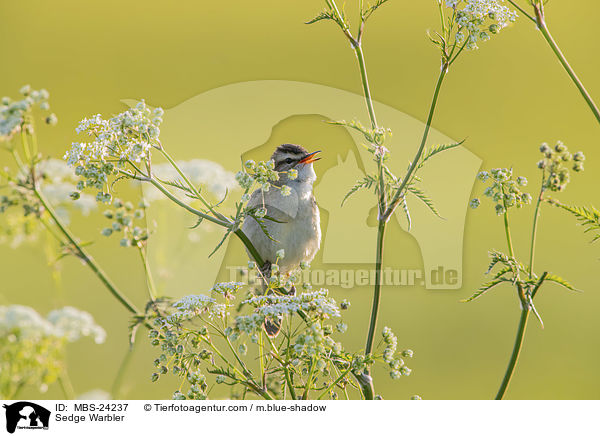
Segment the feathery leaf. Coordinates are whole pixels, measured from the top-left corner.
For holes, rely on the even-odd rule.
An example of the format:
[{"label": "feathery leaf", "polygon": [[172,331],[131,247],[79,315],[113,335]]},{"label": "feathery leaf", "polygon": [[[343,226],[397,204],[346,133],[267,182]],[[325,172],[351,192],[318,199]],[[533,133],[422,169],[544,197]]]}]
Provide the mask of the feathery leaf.
[{"label": "feathery leaf", "polygon": [[441,218],[443,218],[439,213],[434,205],[432,200],[427,196],[425,192],[417,188],[413,185],[407,186],[407,190],[418,198],[437,216]]},{"label": "feathery leaf", "polygon": [[363,188],[370,189],[375,185],[376,185],[377,181],[376,177],[371,175],[366,175],[364,178],[356,182],[356,183],[344,197],[341,203],[342,207],[348,198],[359,190]]},{"label": "feathery leaf", "polygon": [[423,155],[419,163],[418,168],[422,168],[425,163],[431,158],[440,153],[457,147],[462,145],[465,140],[456,143],[448,144],[443,144],[430,147]]},{"label": "feathery leaf", "polygon": [[466,299],[465,299],[459,301],[466,303],[474,300],[480,297],[496,286],[504,282],[510,282],[510,280],[500,278],[500,279],[493,280],[481,286],[473,295]]}]

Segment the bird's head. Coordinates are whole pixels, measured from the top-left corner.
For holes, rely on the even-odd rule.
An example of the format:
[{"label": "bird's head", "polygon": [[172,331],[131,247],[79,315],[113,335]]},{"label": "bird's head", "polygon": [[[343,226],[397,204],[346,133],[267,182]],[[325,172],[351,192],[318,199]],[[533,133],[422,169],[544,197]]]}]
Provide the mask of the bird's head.
[{"label": "bird's head", "polygon": [[312,183],[316,178],[312,163],[320,159],[315,155],[321,151],[309,152],[303,147],[293,144],[281,144],[275,151],[271,157],[275,164],[275,170],[279,172],[285,172],[291,169],[296,169],[298,173],[297,181],[312,181]]}]

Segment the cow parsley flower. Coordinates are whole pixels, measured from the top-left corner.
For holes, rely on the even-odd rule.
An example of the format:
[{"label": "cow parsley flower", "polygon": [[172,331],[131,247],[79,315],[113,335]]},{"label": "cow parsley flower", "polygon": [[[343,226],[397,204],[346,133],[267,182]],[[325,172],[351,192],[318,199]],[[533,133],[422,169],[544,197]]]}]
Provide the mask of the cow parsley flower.
[{"label": "cow parsley flower", "polygon": [[[23,130],[31,132],[33,129],[32,118],[27,115],[32,112],[36,105],[43,111],[49,110],[49,106],[48,102],[49,94],[45,89],[37,90],[32,90],[31,86],[26,85],[21,88],[20,92],[24,97],[19,100],[13,100],[8,97],[3,97],[0,106],[0,142],[8,141],[16,134]],[[45,119],[48,124],[56,124],[56,116],[51,114]]]},{"label": "cow parsley flower", "polygon": [[82,337],[93,337],[96,343],[100,344],[104,342],[106,338],[106,333],[103,328],[96,324],[91,314],[87,312],[79,310],[73,307],[68,306],[61,309],[55,310],[49,313],[47,317],[48,321],[53,325],[56,335],[66,338],[70,342],[76,341]]},{"label": "cow parsley flower", "polygon": [[289,180],[295,180],[298,176],[298,171],[295,169],[291,169],[287,171],[287,176]]},{"label": "cow parsley flower", "polygon": [[189,295],[172,304],[176,311],[164,319],[164,325],[169,326],[179,325],[183,322],[199,316],[207,315],[210,320],[215,317],[222,318],[226,312],[226,305],[219,303],[214,298],[202,294],[198,295]]},{"label": "cow parsley flower", "polygon": [[[497,215],[503,215],[509,208],[514,207],[520,208],[531,203],[532,199],[530,194],[522,191],[521,188],[527,185],[527,179],[524,177],[514,177],[512,168],[495,168],[488,172],[486,171],[479,173],[478,177],[480,181],[491,183],[484,191],[484,196],[489,198],[494,203],[494,207]],[[480,205],[480,201],[477,197],[470,201],[470,206],[474,209]]]},{"label": "cow parsley flower", "polygon": [[566,145],[559,140],[552,149],[546,142],[540,147],[540,151],[543,155],[543,159],[539,161],[537,165],[544,173],[544,189],[548,189],[554,192],[563,191],[570,181],[570,169],[576,172],[580,172],[584,170],[584,163],[585,157],[582,152],[570,153]]},{"label": "cow parsley flower", "polygon": [[456,12],[456,23],[458,27],[456,31],[456,38],[458,42],[466,44],[465,48],[471,50],[478,49],[478,41],[486,41],[516,20],[518,16],[516,12],[504,4],[504,0],[446,0],[445,3],[448,8],[453,8]]},{"label": "cow parsley flower", "polygon": [[328,297],[328,291],[324,289],[311,292],[306,292],[296,296],[288,295],[273,295],[275,294],[257,296],[249,299],[244,302],[256,306],[256,312],[265,317],[275,317],[286,314],[293,314],[301,310],[319,317],[340,317],[340,312],[337,303],[332,298]]},{"label": "cow parsley flower", "polygon": [[291,194],[291,190],[290,186],[286,185],[283,185],[281,188],[281,195],[284,196],[290,196]]},{"label": "cow parsley flower", "polygon": [[86,181],[87,187],[94,187],[101,191],[106,184],[108,176],[117,173],[117,168],[123,167],[128,163],[140,164],[150,159],[150,155],[152,147],[161,147],[159,138],[161,118],[155,115],[161,111],[152,110],[142,101],[132,108],[109,119],[105,119],[99,114],[83,119],[76,129],[77,133],[86,134],[91,138],[91,142],[73,142],[71,149],[63,156],[68,164],[76,168],[76,174]]}]

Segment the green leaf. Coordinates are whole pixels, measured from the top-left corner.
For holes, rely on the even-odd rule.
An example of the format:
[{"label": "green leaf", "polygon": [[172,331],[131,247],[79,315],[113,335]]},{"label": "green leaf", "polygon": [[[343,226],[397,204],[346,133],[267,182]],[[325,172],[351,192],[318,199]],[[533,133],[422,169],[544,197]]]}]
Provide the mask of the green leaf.
[{"label": "green leaf", "polygon": [[425,163],[430,159],[440,153],[457,147],[462,145],[465,140],[455,143],[438,145],[430,147],[422,156],[418,168],[422,168]]},{"label": "green leaf", "polygon": [[489,254],[491,261],[485,274],[489,274],[495,266],[499,263],[509,267],[512,271],[511,261],[509,257],[501,252],[495,250],[491,250]]},{"label": "green leaf", "polygon": [[280,242],[275,239],[272,236],[269,232],[267,228],[265,223],[265,219],[271,221],[279,223],[281,223],[282,222],[276,220],[273,218],[266,216],[262,218],[256,217],[252,212],[248,215],[253,218],[257,223],[259,226],[261,230],[271,241],[276,242]]},{"label": "green leaf", "polygon": [[344,197],[341,203],[342,207],[348,198],[359,190],[364,188],[365,189],[370,189],[377,184],[377,180],[375,176],[370,175],[366,175],[364,178],[359,180],[350,190]]},{"label": "green leaf", "polygon": [[168,180],[162,180],[157,178],[160,182],[169,186],[174,187],[185,192],[189,195],[193,195],[193,194],[189,187],[185,184],[180,179]]},{"label": "green leaf", "polygon": [[363,11],[361,11],[363,19],[363,21],[365,21],[381,6],[389,0],[377,0],[375,4],[371,5],[367,5],[367,8]]},{"label": "green leaf", "polygon": [[373,130],[365,127],[358,121],[354,120],[349,121],[343,120],[338,121],[328,121],[328,124],[347,127],[355,130],[363,134],[363,135],[368,142],[373,143],[375,142],[375,135]]},{"label": "green leaf", "polygon": [[500,278],[506,274],[511,272],[514,270],[510,267],[506,267],[501,269],[491,278],[491,280],[495,280]]},{"label": "green leaf", "polygon": [[545,279],[545,281],[548,281],[556,283],[569,290],[575,292],[582,293],[583,291],[576,288],[567,281],[564,279],[556,275],[552,274],[548,274]]},{"label": "green leaf", "polygon": [[417,188],[413,185],[407,187],[407,190],[418,198],[437,216],[441,218],[443,218],[439,213],[434,205],[432,200],[425,194],[425,192]]},{"label": "green leaf", "polygon": [[411,217],[406,200],[405,196],[402,200],[401,205],[407,219],[408,232],[409,231],[411,230],[412,222]]},{"label": "green leaf", "polygon": [[504,279],[498,279],[488,282],[480,287],[472,296],[466,299],[465,299],[459,301],[465,303],[470,302],[480,297],[496,286],[504,282],[510,282],[510,280]]},{"label": "green leaf", "polygon": [[567,211],[575,216],[581,225],[585,228],[584,233],[593,232],[598,232],[591,241],[592,243],[600,239],[600,212],[592,206],[587,207],[567,206],[555,200],[548,201],[549,202]]},{"label": "green leaf", "polygon": [[218,251],[218,250],[224,243],[229,235],[232,231],[232,229],[230,228],[228,228],[223,237],[217,245],[209,255],[209,258]]},{"label": "green leaf", "polygon": [[327,20],[331,20],[336,21],[332,11],[326,10],[324,10],[315,17],[308,21],[304,23],[307,24],[312,24],[320,21]]},{"label": "green leaf", "polygon": [[198,217],[197,222],[192,226],[188,228],[192,229],[195,229],[203,222],[204,218],[202,217]]}]

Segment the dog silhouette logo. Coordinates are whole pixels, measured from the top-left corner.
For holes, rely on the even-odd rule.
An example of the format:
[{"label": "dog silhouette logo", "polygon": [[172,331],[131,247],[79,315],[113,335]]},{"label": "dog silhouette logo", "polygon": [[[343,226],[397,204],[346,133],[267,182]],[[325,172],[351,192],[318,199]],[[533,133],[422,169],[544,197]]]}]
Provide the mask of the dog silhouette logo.
[{"label": "dog silhouette logo", "polygon": [[4,405],[6,417],[6,428],[9,433],[14,433],[16,429],[48,429],[51,412],[47,409],[34,403],[25,401],[21,401],[8,405]]}]

